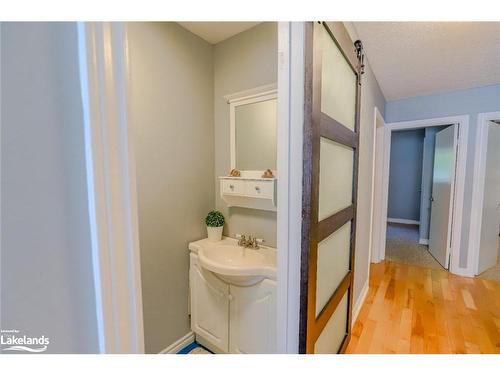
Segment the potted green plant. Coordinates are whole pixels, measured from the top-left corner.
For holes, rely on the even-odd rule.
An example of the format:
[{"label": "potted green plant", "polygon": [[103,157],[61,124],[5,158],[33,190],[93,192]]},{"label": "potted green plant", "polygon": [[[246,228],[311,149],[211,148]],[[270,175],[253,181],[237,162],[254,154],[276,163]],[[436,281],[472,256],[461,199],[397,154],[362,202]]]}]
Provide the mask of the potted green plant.
[{"label": "potted green plant", "polygon": [[205,220],[207,228],[208,240],[213,242],[220,241],[222,237],[223,226],[225,222],[225,219],[223,215],[220,211],[214,210],[209,212]]}]

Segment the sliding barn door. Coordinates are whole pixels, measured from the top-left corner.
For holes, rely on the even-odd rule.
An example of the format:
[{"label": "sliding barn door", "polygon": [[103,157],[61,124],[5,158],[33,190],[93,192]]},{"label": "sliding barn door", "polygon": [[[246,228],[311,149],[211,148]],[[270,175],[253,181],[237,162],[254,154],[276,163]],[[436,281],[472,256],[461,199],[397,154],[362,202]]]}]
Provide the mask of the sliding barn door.
[{"label": "sliding barn door", "polygon": [[350,337],[355,241],[358,152],[359,105],[362,64],[362,48],[360,42],[353,43],[342,23],[331,22],[306,24],[304,156],[303,179],[302,272],[301,276],[300,353],[343,353]]}]

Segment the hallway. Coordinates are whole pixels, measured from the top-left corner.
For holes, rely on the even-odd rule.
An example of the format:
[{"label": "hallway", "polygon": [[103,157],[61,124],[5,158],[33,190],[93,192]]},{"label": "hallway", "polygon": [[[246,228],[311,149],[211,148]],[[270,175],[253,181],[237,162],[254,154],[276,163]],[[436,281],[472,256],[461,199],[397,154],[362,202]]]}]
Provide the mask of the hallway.
[{"label": "hallway", "polygon": [[352,337],[346,353],[364,354],[369,353],[380,354],[401,353],[500,353],[500,283],[492,281],[459,277],[442,270],[431,269],[390,262],[371,264],[370,287],[367,297],[352,331]]},{"label": "hallway", "polygon": [[427,245],[419,244],[419,229],[418,225],[413,225],[394,223],[387,223],[386,250],[385,259],[388,261],[410,265],[442,270],[443,268],[430,253]]}]

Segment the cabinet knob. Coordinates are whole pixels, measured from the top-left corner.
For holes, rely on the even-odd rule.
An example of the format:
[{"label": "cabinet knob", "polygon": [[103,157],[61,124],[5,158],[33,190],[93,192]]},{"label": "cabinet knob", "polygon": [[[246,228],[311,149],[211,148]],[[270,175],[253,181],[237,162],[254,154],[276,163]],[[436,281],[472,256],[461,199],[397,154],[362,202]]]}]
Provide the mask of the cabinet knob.
[{"label": "cabinet knob", "polygon": [[255,189],[256,191],[260,191],[260,187],[259,186],[255,186]]},{"label": "cabinet knob", "polygon": [[233,300],[233,296],[230,294],[228,294],[228,300],[231,301]]},{"label": "cabinet knob", "polygon": [[234,189],[234,185],[231,184],[229,187],[231,188],[229,189]]}]

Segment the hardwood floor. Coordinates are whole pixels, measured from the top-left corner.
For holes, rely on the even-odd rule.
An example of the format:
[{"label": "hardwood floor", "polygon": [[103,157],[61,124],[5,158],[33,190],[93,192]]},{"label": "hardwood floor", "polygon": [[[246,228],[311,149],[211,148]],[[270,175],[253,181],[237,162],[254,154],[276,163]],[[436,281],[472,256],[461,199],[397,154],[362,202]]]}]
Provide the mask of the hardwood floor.
[{"label": "hardwood floor", "polygon": [[500,353],[500,282],[455,276],[445,271],[389,262],[371,265],[370,286],[368,294],[352,332],[352,338],[345,352],[358,354],[375,353],[382,354],[399,353]]}]

